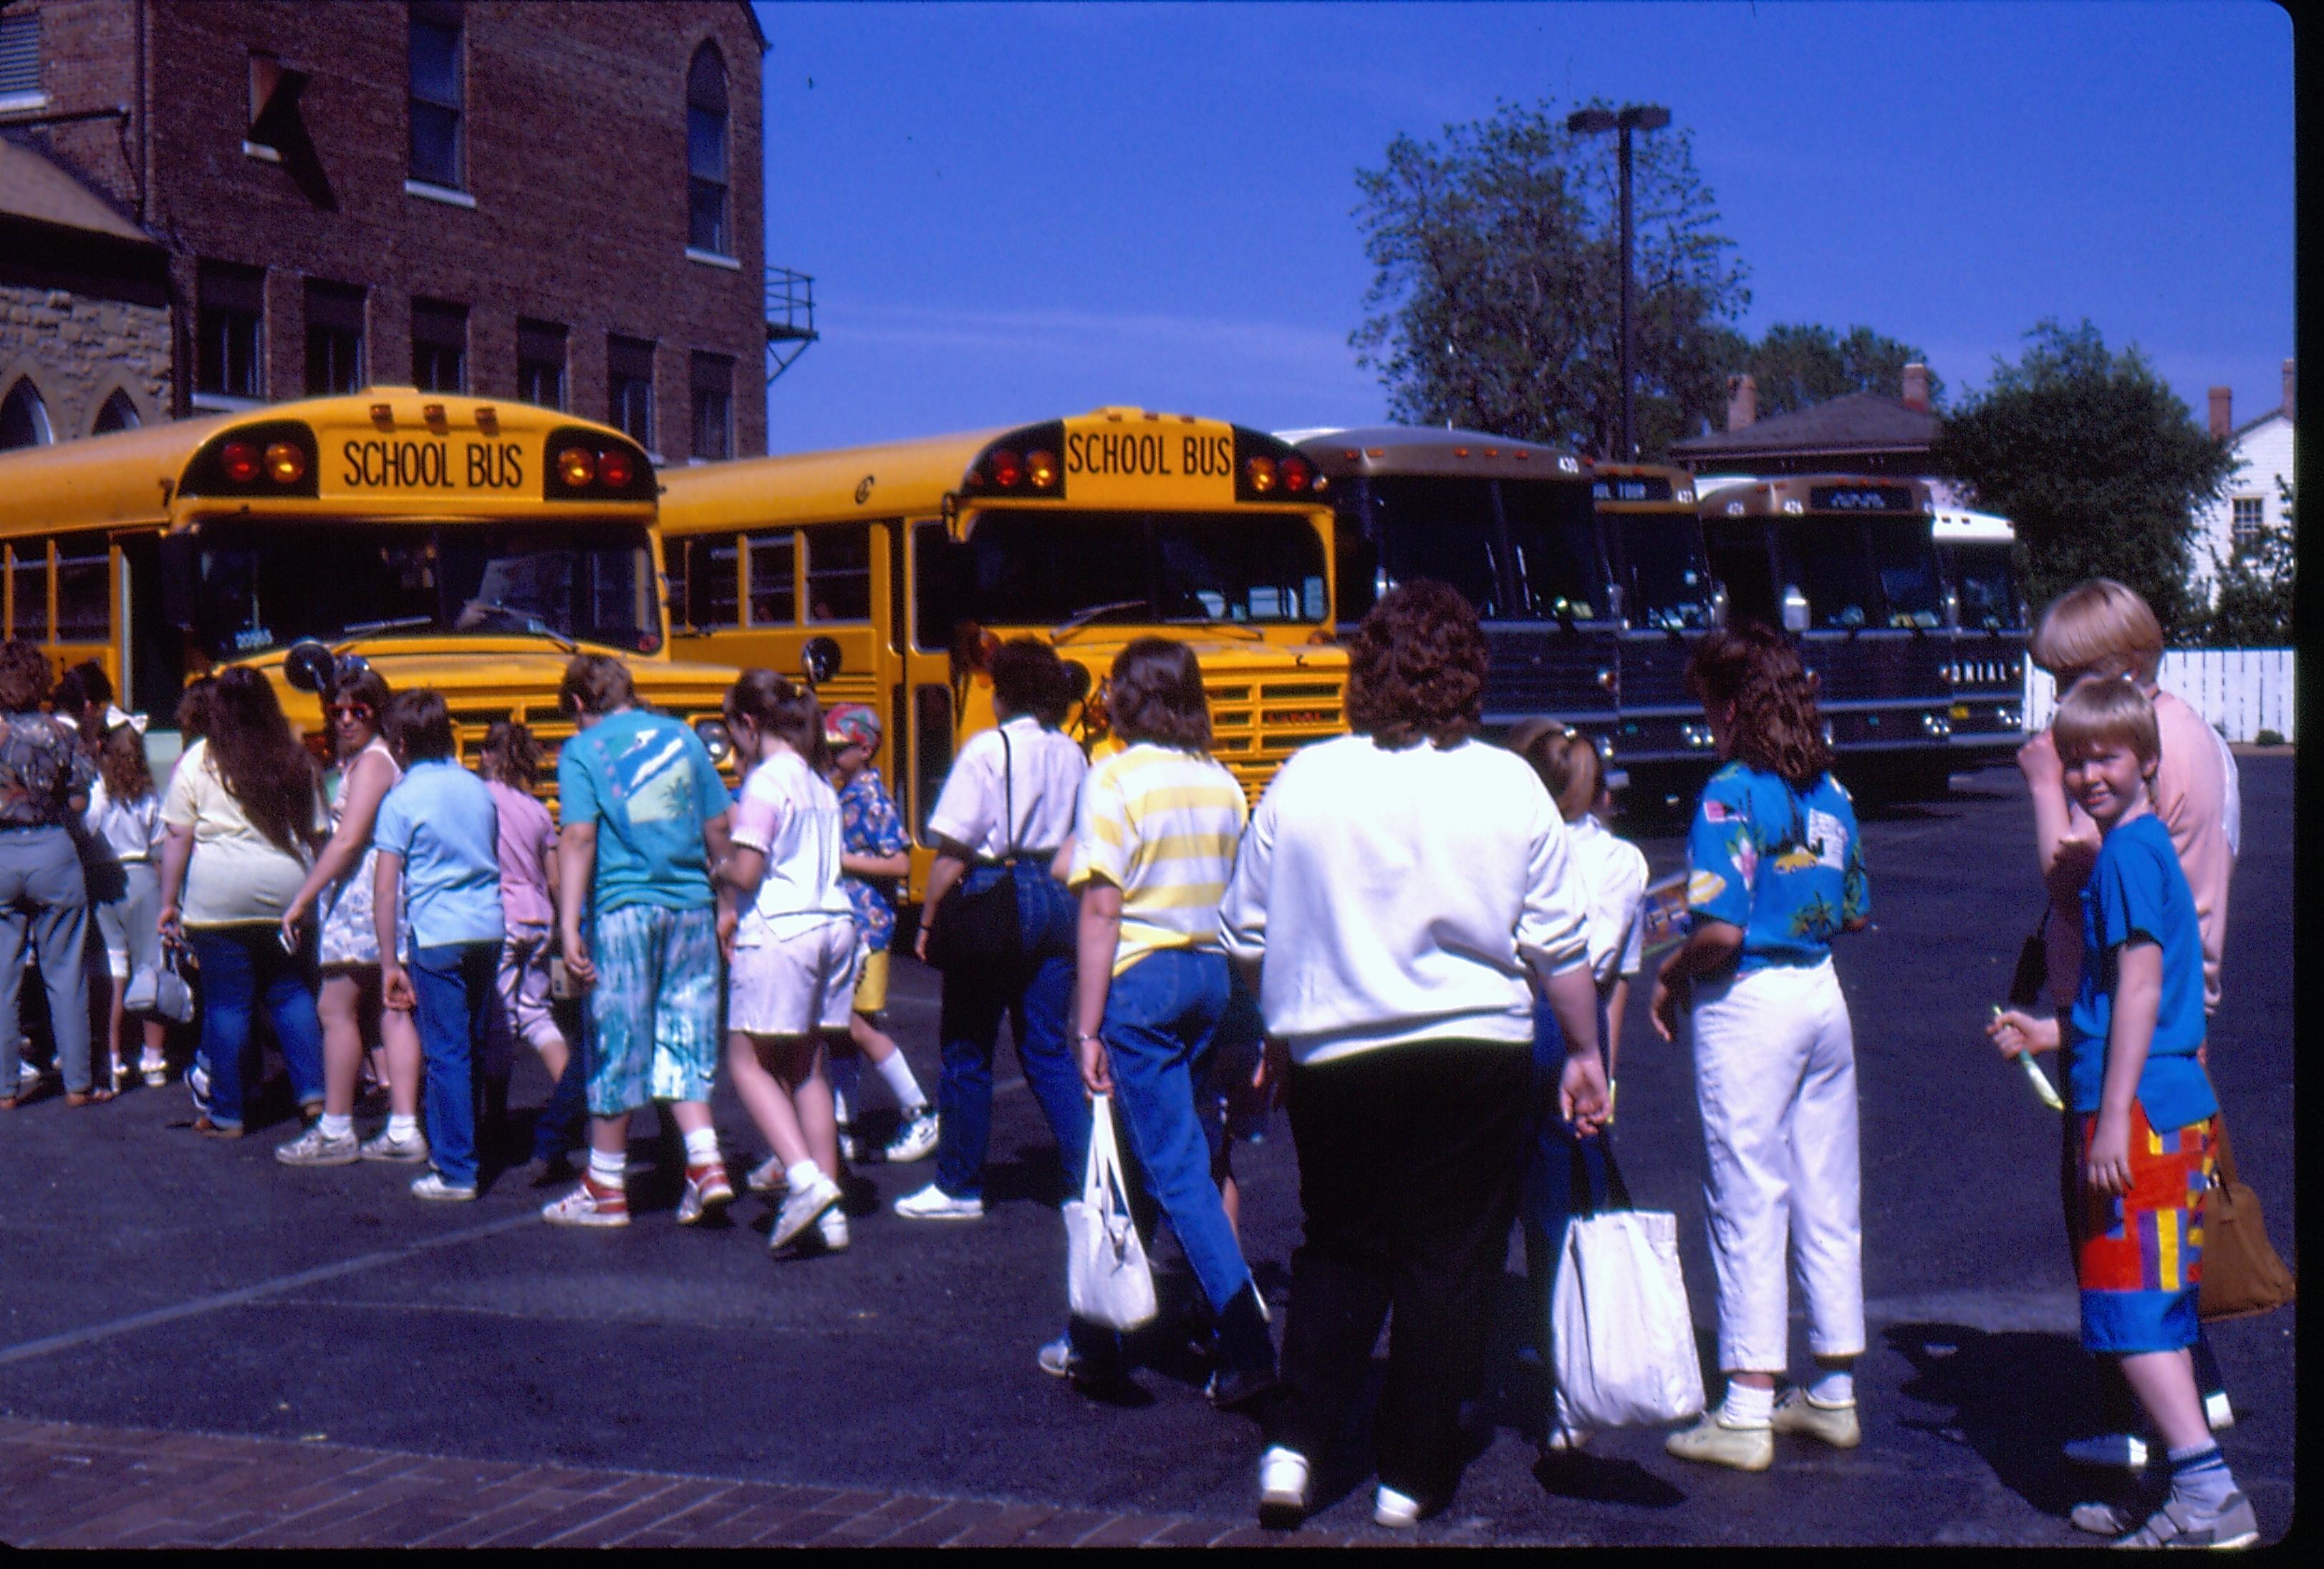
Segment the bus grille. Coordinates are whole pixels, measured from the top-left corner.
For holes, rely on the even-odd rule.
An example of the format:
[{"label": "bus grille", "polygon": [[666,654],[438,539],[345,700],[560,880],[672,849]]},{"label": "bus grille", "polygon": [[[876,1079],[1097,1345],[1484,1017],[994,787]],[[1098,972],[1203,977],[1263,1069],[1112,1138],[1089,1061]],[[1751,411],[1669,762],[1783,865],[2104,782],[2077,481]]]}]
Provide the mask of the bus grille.
[{"label": "bus grille", "polygon": [[1304,677],[1289,679],[1232,680],[1204,683],[1212,714],[1213,755],[1236,776],[1254,805],[1279,766],[1302,746],[1344,733],[1344,682]]}]

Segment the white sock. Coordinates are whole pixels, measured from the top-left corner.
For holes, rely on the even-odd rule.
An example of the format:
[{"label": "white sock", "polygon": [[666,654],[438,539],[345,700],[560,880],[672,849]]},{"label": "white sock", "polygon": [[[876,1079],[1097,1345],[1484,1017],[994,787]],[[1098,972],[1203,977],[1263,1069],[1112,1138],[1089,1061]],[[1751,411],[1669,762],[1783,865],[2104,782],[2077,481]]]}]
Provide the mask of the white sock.
[{"label": "white sock", "polygon": [[1809,1386],[1806,1392],[1808,1399],[1814,1405],[1829,1407],[1847,1406],[1854,1403],[1852,1373],[1843,1371],[1827,1371],[1820,1374]]},{"label": "white sock", "polygon": [[1729,1380],[1718,1418],[1722,1425],[1731,1428],[1764,1428],[1770,1426],[1774,1401],[1774,1389],[1747,1386],[1737,1380]]},{"label": "white sock", "polygon": [[339,1140],[351,1137],[354,1130],[352,1114],[335,1114],[325,1112],[320,1119],[319,1125],[321,1132],[326,1139]]},{"label": "white sock", "polygon": [[786,1168],[786,1175],[789,1188],[794,1193],[802,1193],[816,1186],[822,1177],[821,1168],[811,1159],[805,1159]]},{"label": "white sock", "polygon": [[699,1167],[719,1162],[720,1155],[715,1128],[706,1127],[687,1132],[684,1137],[687,1166]]},{"label": "white sock", "polygon": [[877,1069],[902,1110],[908,1114],[923,1110],[927,1104],[927,1098],[903,1053],[899,1049],[877,1066]]},{"label": "white sock", "polygon": [[406,1115],[392,1113],[388,1121],[387,1132],[392,1140],[402,1141],[418,1136],[420,1131],[417,1115]]},{"label": "white sock", "polygon": [[600,1188],[625,1190],[625,1153],[604,1153],[593,1149],[590,1153],[588,1167],[589,1178]]}]

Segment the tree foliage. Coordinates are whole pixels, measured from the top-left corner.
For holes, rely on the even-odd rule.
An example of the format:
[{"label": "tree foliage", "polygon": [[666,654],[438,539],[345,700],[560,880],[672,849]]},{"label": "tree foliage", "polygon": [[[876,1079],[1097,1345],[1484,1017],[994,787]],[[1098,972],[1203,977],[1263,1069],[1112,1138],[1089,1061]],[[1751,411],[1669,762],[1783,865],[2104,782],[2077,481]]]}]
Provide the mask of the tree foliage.
[{"label": "tree foliage", "polygon": [[[1361,364],[1379,373],[1396,420],[1454,426],[1609,454],[1619,441],[1619,236],[1614,138],[1574,135],[1545,102],[1530,107],[1503,104],[1486,120],[1447,126],[1436,143],[1397,135],[1379,169],[1358,171],[1359,218],[1376,277],[1363,301],[1369,316],[1350,338]],[[1727,326],[1749,300],[1733,242],[1720,233],[1713,197],[1695,170],[1689,135],[1669,129],[1634,137],[1636,431],[1642,451],[1655,455],[1722,409],[1737,335]]]},{"label": "tree foliage", "polygon": [[[1868,391],[1901,398],[1904,369],[1907,364],[1927,362],[1923,350],[1884,336],[1863,325],[1851,326],[1844,338],[1826,326],[1800,323],[1771,326],[1757,343],[1746,346],[1735,368],[1754,377],[1757,416],[1764,418],[1794,411],[1848,393]],[[1932,407],[1941,400],[1941,383],[1932,374],[1929,383]]]},{"label": "tree foliage", "polygon": [[2254,535],[2234,540],[2229,558],[2222,564],[2213,551],[2217,589],[2205,632],[2208,643],[2220,648],[2265,648],[2291,646],[2293,640],[2294,558],[2292,533],[2293,492],[2289,483],[2277,479],[2284,509],[2282,525],[2263,524]]},{"label": "tree foliage", "polygon": [[2027,334],[2028,348],[2015,365],[1997,357],[1992,383],[1946,420],[1930,459],[1933,467],[1963,485],[1972,504],[2010,517],[2024,554],[2029,596],[2037,605],[2092,576],[2116,577],[2145,596],[2170,635],[2198,630],[2202,619],[2187,589],[2193,509],[2216,496],[2233,463],[2224,443],[2204,432],[2135,346],[2112,353],[2089,320],[2071,329],[2046,318]]}]

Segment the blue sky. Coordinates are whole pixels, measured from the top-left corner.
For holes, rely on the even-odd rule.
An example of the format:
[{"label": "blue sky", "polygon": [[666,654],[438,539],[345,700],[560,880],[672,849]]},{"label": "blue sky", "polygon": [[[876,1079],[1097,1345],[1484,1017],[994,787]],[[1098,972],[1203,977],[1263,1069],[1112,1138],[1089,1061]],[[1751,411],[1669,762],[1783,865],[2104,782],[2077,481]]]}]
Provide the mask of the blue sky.
[{"label": "blue sky", "polygon": [[1346,345],[1370,278],[1353,214],[1356,169],[1377,166],[1397,132],[1427,138],[1508,101],[1650,101],[1670,106],[1750,271],[1748,332],[1784,320],[1867,326],[1923,347],[1951,393],[1975,387],[2041,317],[2094,320],[2112,346],[2136,341],[2200,418],[2208,385],[2231,385],[2238,423],[2275,404],[2293,340],[2292,64],[2290,19],[2264,0],[1627,4],[764,5],[768,259],[814,274],[821,337],[770,391],[770,448],[785,452],[1047,418],[1116,401],[1279,428],[1377,420],[1385,394]]}]

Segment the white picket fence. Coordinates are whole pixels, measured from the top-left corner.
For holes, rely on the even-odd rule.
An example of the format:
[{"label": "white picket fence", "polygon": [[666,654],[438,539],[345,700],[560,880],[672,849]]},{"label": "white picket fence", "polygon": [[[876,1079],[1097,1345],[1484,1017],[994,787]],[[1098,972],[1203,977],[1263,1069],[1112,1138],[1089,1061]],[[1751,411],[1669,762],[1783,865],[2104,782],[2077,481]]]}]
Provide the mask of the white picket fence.
[{"label": "white picket fence", "polygon": [[[2252,743],[2262,729],[2274,731],[2287,742],[2295,741],[2295,658],[2292,649],[2166,651],[2158,669],[2158,684],[2187,703],[2234,743]],[[2054,681],[2028,660],[2025,670],[2024,706],[2027,730],[2046,727],[2056,703]]]}]

